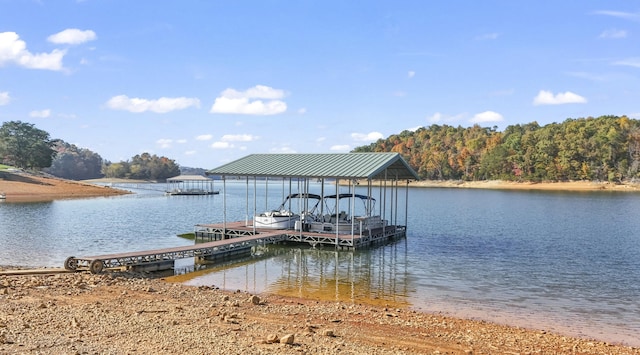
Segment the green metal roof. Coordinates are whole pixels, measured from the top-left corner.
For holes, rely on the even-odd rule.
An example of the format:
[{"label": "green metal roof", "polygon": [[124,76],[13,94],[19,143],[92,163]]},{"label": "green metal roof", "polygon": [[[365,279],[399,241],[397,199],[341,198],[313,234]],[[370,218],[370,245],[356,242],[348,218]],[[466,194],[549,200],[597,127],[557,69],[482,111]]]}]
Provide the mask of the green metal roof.
[{"label": "green metal roof", "polygon": [[399,153],[346,153],[342,154],[253,154],[208,171],[206,175],[235,176],[287,177],[324,178],[357,179],[381,180],[385,178],[389,180],[395,179],[400,180],[418,180],[419,178],[415,171],[409,166]]}]

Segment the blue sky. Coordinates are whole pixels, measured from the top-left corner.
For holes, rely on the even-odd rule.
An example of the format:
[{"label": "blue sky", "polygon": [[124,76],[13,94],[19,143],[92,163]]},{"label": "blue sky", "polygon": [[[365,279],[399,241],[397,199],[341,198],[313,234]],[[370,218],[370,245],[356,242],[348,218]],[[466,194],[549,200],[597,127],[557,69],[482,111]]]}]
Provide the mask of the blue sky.
[{"label": "blue sky", "polygon": [[499,127],[536,121],[542,125],[567,119],[612,114],[640,118],[640,3],[632,1],[276,1],[56,1],[0,0],[0,122],[19,120],[32,123],[59,139],[93,150],[109,161],[121,161],[143,152],[166,156],[185,166],[211,168],[252,153],[320,153],[343,152],[405,130],[436,124]]}]

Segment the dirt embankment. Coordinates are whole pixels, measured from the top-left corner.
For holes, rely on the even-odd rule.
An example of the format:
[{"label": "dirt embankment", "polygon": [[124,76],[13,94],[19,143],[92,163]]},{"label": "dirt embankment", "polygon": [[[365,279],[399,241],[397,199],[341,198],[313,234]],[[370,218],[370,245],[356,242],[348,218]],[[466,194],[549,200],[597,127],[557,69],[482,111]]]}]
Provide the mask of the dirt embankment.
[{"label": "dirt embankment", "polygon": [[640,349],[559,335],[543,331],[509,327],[484,322],[458,319],[408,310],[346,303],[317,301],[275,296],[222,291],[212,287],[195,287],[127,274],[108,273],[96,275],[85,273],[18,276],[0,275],[0,354],[21,353],[56,354],[76,353],[103,354],[150,353],[189,354],[500,354],[640,354]]},{"label": "dirt embankment", "polygon": [[51,176],[37,175],[21,172],[14,172],[0,171],[0,193],[5,195],[7,201],[20,202],[43,201],[48,201],[58,199],[109,196],[120,195],[129,193],[128,191],[87,183],[56,178]]}]

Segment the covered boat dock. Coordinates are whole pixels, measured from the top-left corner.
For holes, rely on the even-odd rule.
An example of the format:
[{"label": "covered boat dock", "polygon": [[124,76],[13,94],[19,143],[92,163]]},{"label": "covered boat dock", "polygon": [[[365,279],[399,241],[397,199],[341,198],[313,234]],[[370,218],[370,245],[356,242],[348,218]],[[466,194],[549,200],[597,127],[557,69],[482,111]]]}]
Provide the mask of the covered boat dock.
[{"label": "covered boat dock", "polygon": [[166,193],[170,195],[209,195],[218,194],[219,191],[214,190],[214,181],[210,178],[200,175],[181,175],[166,179],[167,186]]},{"label": "covered boat dock", "polygon": [[[64,267],[69,270],[88,270],[96,274],[106,269],[123,269],[157,270],[171,268],[175,260],[192,257],[204,259],[220,258],[249,253],[254,246],[276,243],[306,243],[313,246],[324,246],[342,249],[354,249],[405,237],[408,211],[409,181],[418,179],[417,175],[398,153],[349,153],[345,154],[253,154],[209,171],[208,175],[219,176],[223,185],[223,222],[212,224],[199,224],[195,226],[196,239],[207,242],[181,247],[84,257],[68,257]],[[245,221],[227,221],[227,185],[230,181],[245,184]],[[287,191],[285,201],[295,197],[300,200],[297,204],[278,202],[277,207],[286,211],[268,211],[269,202],[268,195],[270,182],[277,181],[283,192]],[[274,218],[291,218],[288,224],[275,224],[277,228],[268,228],[264,223],[259,229],[255,221],[260,218]],[[265,213],[258,212],[258,190],[264,191]],[[175,177],[172,182],[188,181],[183,177]],[[357,202],[361,203],[360,211],[356,208]],[[204,181],[202,177],[191,181]]]},{"label": "covered boat dock", "polygon": [[[353,248],[405,236],[408,212],[408,183],[419,178],[417,174],[398,153],[345,153],[341,154],[253,154],[208,171],[207,175],[216,177],[222,181],[223,205],[223,222],[214,224],[199,224],[195,226],[196,237],[211,240],[222,240],[239,235],[255,235],[272,230],[268,225],[277,225],[288,241],[307,243],[314,245],[333,245],[338,248]],[[245,221],[227,220],[227,204],[226,195],[227,183],[245,181]],[[269,201],[269,189],[275,182],[282,187],[282,197],[280,201]],[[304,198],[295,204],[286,202],[293,196],[314,198]],[[264,201],[264,208],[258,208],[257,200]],[[278,210],[270,210],[270,206],[280,206]]]}]

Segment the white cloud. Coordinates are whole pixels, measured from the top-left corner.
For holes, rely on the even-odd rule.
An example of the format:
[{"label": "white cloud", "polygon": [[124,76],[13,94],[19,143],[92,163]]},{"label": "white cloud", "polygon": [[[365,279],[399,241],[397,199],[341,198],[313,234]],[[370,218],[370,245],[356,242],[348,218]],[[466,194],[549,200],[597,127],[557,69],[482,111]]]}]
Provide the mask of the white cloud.
[{"label": "white cloud", "polygon": [[627,58],[629,59],[625,59],[614,62],[611,64],[616,65],[631,66],[633,67],[640,68],[640,58]]},{"label": "white cloud", "polygon": [[492,111],[487,111],[476,114],[470,120],[471,123],[479,123],[494,122],[498,122],[503,121],[503,116],[500,114],[496,112]]},{"label": "white cloud", "polygon": [[242,96],[239,97],[255,98],[264,99],[280,99],[284,97],[285,93],[283,90],[271,88],[272,87],[261,85],[257,85],[254,87],[249,89],[243,93],[240,93],[232,89],[225,90],[227,91],[234,92]]},{"label": "white cloud", "polygon": [[611,16],[634,21],[639,21],[640,19],[640,13],[634,13],[618,11],[603,10],[601,11],[596,11],[594,12],[595,14]]},{"label": "white cloud", "polygon": [[555,95],[549,91],[541,90],[535,98],[534,97],[533,104],[536,105],[556,105],[561,104],[582,103],[586,103],[587,101],[584,97],[568,91],[563,93],[559,93]]},{"label": "white cloud", "polygon": [[194,150],[192,150],[184,152],[184,155],[194,155],[198,152]]},{"label": "white cloud", "polygon": [[483,34],[476,37],[476,40],[494,40],[498,38],[500,34],[498,33],[485,33],[487,34]]},{"label": "white cloud", "polygon": [[421,128],[423,128],[423,126],[418,126],[414,127],[407,129],[409,131],[414,132]]},{"label": "white cloud", "polygon": [[409,71],[407,75],[409,79],[410,78],[413,78],[415,76],[416,72],[414,71]]},{"label": "white cloud", "polygon": [[39,69],[59,71],[63,69],[62,60],[67,51],[55,49],[50,53],[45,53],[33,54],[28,51],[26,47],[26,43],[14,32],[2,32],[0,35],[0,67],[8,63],[13,63],[26,68],[33,69]]},{"label": "white cloud", "polygon": [[200,107],[200,103],[199,99],[182,97],[172,98],[163,97],[156,100],[152,100],[137,98],[130,98],[125,95],[119,95],[111,98],[106,104],[108,108],[115,110],[122,110],[137,113],[148,111],[159,113],[166,113],[172,111],[185,109],[193,106],[197,108]]},{"label": "white cloud", "polygon": [[282,113],[287,110],[287,106],[285,102],[281,100],[285,95],[285,91],[262,85],[257,85],[245,91],[241,92],[230,88],[223,91],[220,96],[216,98],[211,108],[210,113],[242,114],[252,115],[273,115]]},{"label": "white cloud", "polygon": [[371,132],[366,134],[360,133],[352,133],[351,135],[352,139],[353,139],[357,141],[363,141],[370,142],[375,141],[384,137],[381,132]]},{"label": "white cloud", "polygon": [[259,137],[247,134],[243,134],[233,135],[228,134],[223,136],[220,141],[227,142],[231,142],[235,141],[248,142],[256,140]]},{"label": "white cloud", "polygon": [[431,116],[427,117],[427,121],[435,123],[442,121],[443,117],[443,116],[440,112],[436,112]]},{"label": "white cloud", "polygon": [[155,142],[162,148],[170,148],[173,141],[172,139],[159,139]]},{"label": "white cloud", "polygon": [[51,110],[49,109],[43,109],[45,110],[41,110],[37,111],[37,110],[29,112],[29,116],[33,118],[45,118],[50,117],[51,113]]},{"label": "white cloud", "polygon": [[203,141],[211,140],[214,137],[210,134],[205,134],[201,135],[198,135],[196,138],[196,140]]},{"label": "white cloud", "polygon": [[446,115],[439,112],[437,112],[430,116],[427,117],[427,121],[431,123],[448,122],[452,122],[460,120],[464,118],[465,114],[451,115]]},{"label": "white cloud", "polygon": [[598,38],[607,39],[615,39],[626,38],[628,33],[624,30],[610,29],[602,32],[598,37]]},{"label": "white cloud", "polygon": [[7,105],[11,100],[10,95],[9,97],[9,92],[0,92],[0,106]]},{"label": "white cloud", "polygon": [[186,139],[179,139],[175,141],[177,142],[176,143],[180,144],[184,144],[188,142]]},{"label": "white cloud", "polygon": [[330,151],[344,151],[348,152],[351,149],[349,145],[334,145],[329,148]]},{"label": "white cloud", "polygon": [[217,142],[213,142],[215,143],[211,144],[211,148],[218,149],[226,149],[233,148],[234,146],[228,142],[223,142],[219,141]]},{"label": "white cloud", "polygon": [[320,143],[326,140],[326,137],[320,137],[316,139],[316,142]]},{"label": "white cloud", "polygon": [[307,109],[305,108],[301,108],[297,110],[298,114],[305,114],[307,111]]},{"label": "white cloud", "polygon": [[67,29],[52,35],[47,38],[49,42],[57,44],[68,44],[75,45],[83,43],[97,39],[95,32],[91,30],[87,30],[83,31],[78,29]]}]

